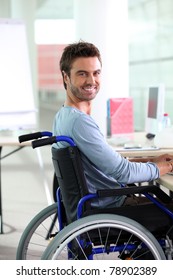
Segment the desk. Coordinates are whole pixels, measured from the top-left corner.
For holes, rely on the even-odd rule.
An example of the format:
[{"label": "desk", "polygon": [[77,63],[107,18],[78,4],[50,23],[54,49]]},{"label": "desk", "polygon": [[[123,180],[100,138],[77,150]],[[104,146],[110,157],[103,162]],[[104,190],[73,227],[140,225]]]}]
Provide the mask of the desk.
[{"label": "desk", "polygon": [[[108,139],[108,143],[123,156],[128,158],[131,157],[131,158],[138,157],[149,157],[158,156],[162,154],[168,153],[173,155],[173,147],[171,148],[163,148],[150,150],[146,150],[138,149],[134,151],[135,150],[127,149],[123,149],[123,147],[117,146],[116,137],[114,141],[114,139]],[[143,132],[136,132],[132,137],[132,141],[130,142],[140,144],[144,147],[150,146],[154,145],[153,140],[149,140],[145,137],[145,133]],[[173,175],[166,174],[157,180],[156,183],[157,183],[168,189],[172,192],[173,190]]]},{"label": "desk", "polygon": [[[122,140],[121,138],[112,137],[107,139],[108,145],[109,143],[112,147],[113,148],[119,152],[125,157],[143,157],[156,156],[160,155],[164,153],[168,153],[173,155],[173,147],[169,148],[164,148],[149,150],[137,149],[136,151],[129,149],[123,149],[123,142],[121,146],[119,142],[123,141]],[[140,145],[145,148],[145,147],[149,147],[154,146],[154,139],[151,140],[146,138],[146,133],[144,132],[136,132],[129,136],[128,142],[126,143],[131,143],[135,145]]]},{"label": "desk", "polygon": [[167,175],[164,175],[160,178],[157,180],[158,184],[159,184],[167,188],[171,191],[173,191],[173,175],[165,174]]},{"label": "desk", "polygon": [[[129,150],[125,151],[118,151],[125,157],[147,157],[158,156],[165,153],[172,154],[173,156],[173,148],[171,149],[167,149],[163,148],[165,149],[143,151],[139,150],[140,151],[133,151]],[[156,181],[159,185],[161,185],[166,188],[170,190],[170,195],[172,198],[173,186],[173,175],[166,174],[162,176]]]},{"label": "desk", "polygon": [[173,155],[173,148],[164,148],[149,150],[144,150],[140,149],[133,151],[135,150],[128,149],[118,150],[119,148],[119,146],[117,150],[120,153],[125,157],[149,157],[158,156],[166,153],[171,154]]},{"label": "desk", "polygon": [[[0,234],[4,233],[3,232],[3,220],[2,201],[2,195],[1,176],[2,176],[1,171],[1,163],[2,159],[3,159],[18,151],[27,146],[31,147],[31,142],[29,141],[21,143],[19,143],[18,138],[18,136],[26,133],[26,132],[18,134],[16,134],[16,135],[9,132],[9,134],[0,134]],[[42,178],[43,178],[43,183],[45,190],[48,203],[48,205],[52,204],[52,200],[47,181],[45,175],[43,162],[39,148],[37,148],[36,151],[38,159],[40,169]],[[2,156],[2,148],[4,147],[7,146],[14,147],[14,150]]]}]

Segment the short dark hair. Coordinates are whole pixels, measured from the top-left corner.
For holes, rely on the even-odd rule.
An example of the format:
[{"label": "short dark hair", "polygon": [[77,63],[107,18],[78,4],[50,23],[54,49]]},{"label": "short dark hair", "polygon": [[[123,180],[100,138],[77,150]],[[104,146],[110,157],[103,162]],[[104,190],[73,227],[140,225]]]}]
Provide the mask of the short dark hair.
[{"label": "short dark hair", "polygon": [[[60,60],[60,69],[63,77],[63,71],[69,76],[70,76],[70,72],[72,65],[72,64],[75,60],[76,59],[80,57],[97,57],[101,64],[102,65],[101,57],[100,52],[96,46],[94,44],[82,41],[77,42],[79,43],[72,43],[65,47]],[[64,81],[64,86],[66,90],[66,85]]]}]

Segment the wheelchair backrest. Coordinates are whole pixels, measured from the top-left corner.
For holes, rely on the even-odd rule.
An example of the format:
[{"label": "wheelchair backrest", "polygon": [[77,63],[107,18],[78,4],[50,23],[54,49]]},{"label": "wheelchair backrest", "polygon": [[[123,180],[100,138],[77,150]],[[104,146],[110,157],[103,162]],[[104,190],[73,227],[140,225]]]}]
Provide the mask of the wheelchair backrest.
[{"label": "wheelchair backrest", "polygon": [[81,160],[80,152],[76,146],[68,146],[70,147],[59,149],[54,148],[56,147],[52,147],[52,159],[55,172],[61,192],[62,198],[66,213],[67,223],[73,222],[77,217],[77,205],[80,199],[88,193],[88,191]]}]

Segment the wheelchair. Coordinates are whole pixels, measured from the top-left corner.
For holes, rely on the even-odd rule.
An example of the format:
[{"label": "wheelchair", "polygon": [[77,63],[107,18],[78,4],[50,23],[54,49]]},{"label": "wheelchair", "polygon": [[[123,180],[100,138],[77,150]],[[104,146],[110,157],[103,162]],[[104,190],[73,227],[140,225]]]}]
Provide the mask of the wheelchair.
[{"label": "wheelchair", "polygon": [[[42,210],[28,225],[24,231],[19,242],[16,258],[19,259],[37,258],[46,260],[50,259],[63,260],[101,260],[105,259],[118,260],[148,260],[152,259],[161,260],[172,260],[173,256],[173,207],[171,198],[157,186],[153,184],[138,186],[134,185],[124,186],[113,189],[98,190],[96,193],[89,193],[81,158],[80,152],[72,139],[65,136],[53,136],[48,132],[39,132],[19,137],[19,142],[37,139],[32,141],[32,147],[35,148],[47,145],[51,145],[60,141],[66,141],[69,145],[67,148],[57,149],[52,145],[52,159],[55,173],[58,181],[57,198],[57,203]],[[144,195],[151,201],[147,204],[131,206],[123,206],[115,208],[106,208],[102,209],[93,207],[92,202],[97,199],[116,195]],[[48,227],[43,226],[45,234],[41,234],[37,232],[38,227],[52,215],[55,215]],[[37,235],[37,240],[32,240],[35,235]],[[57,230],[54,228],[58,224]]]}]

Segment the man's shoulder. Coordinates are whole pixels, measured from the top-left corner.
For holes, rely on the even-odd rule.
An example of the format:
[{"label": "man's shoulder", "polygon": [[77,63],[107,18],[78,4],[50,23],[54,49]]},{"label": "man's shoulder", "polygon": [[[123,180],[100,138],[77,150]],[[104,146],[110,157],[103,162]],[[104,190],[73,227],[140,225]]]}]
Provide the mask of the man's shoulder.
[{"label": "man's shoulder", "polygon": [[79,119],[77,118],[87,119],[89,118],[90,120],[90,116],[81,111],[76,108],[72,107],[68,107],[68,106],[66,107],[62,107],[60,111],[59,110],[59,115],[62,115],[66,117],[70,117],[72,119]]}]

